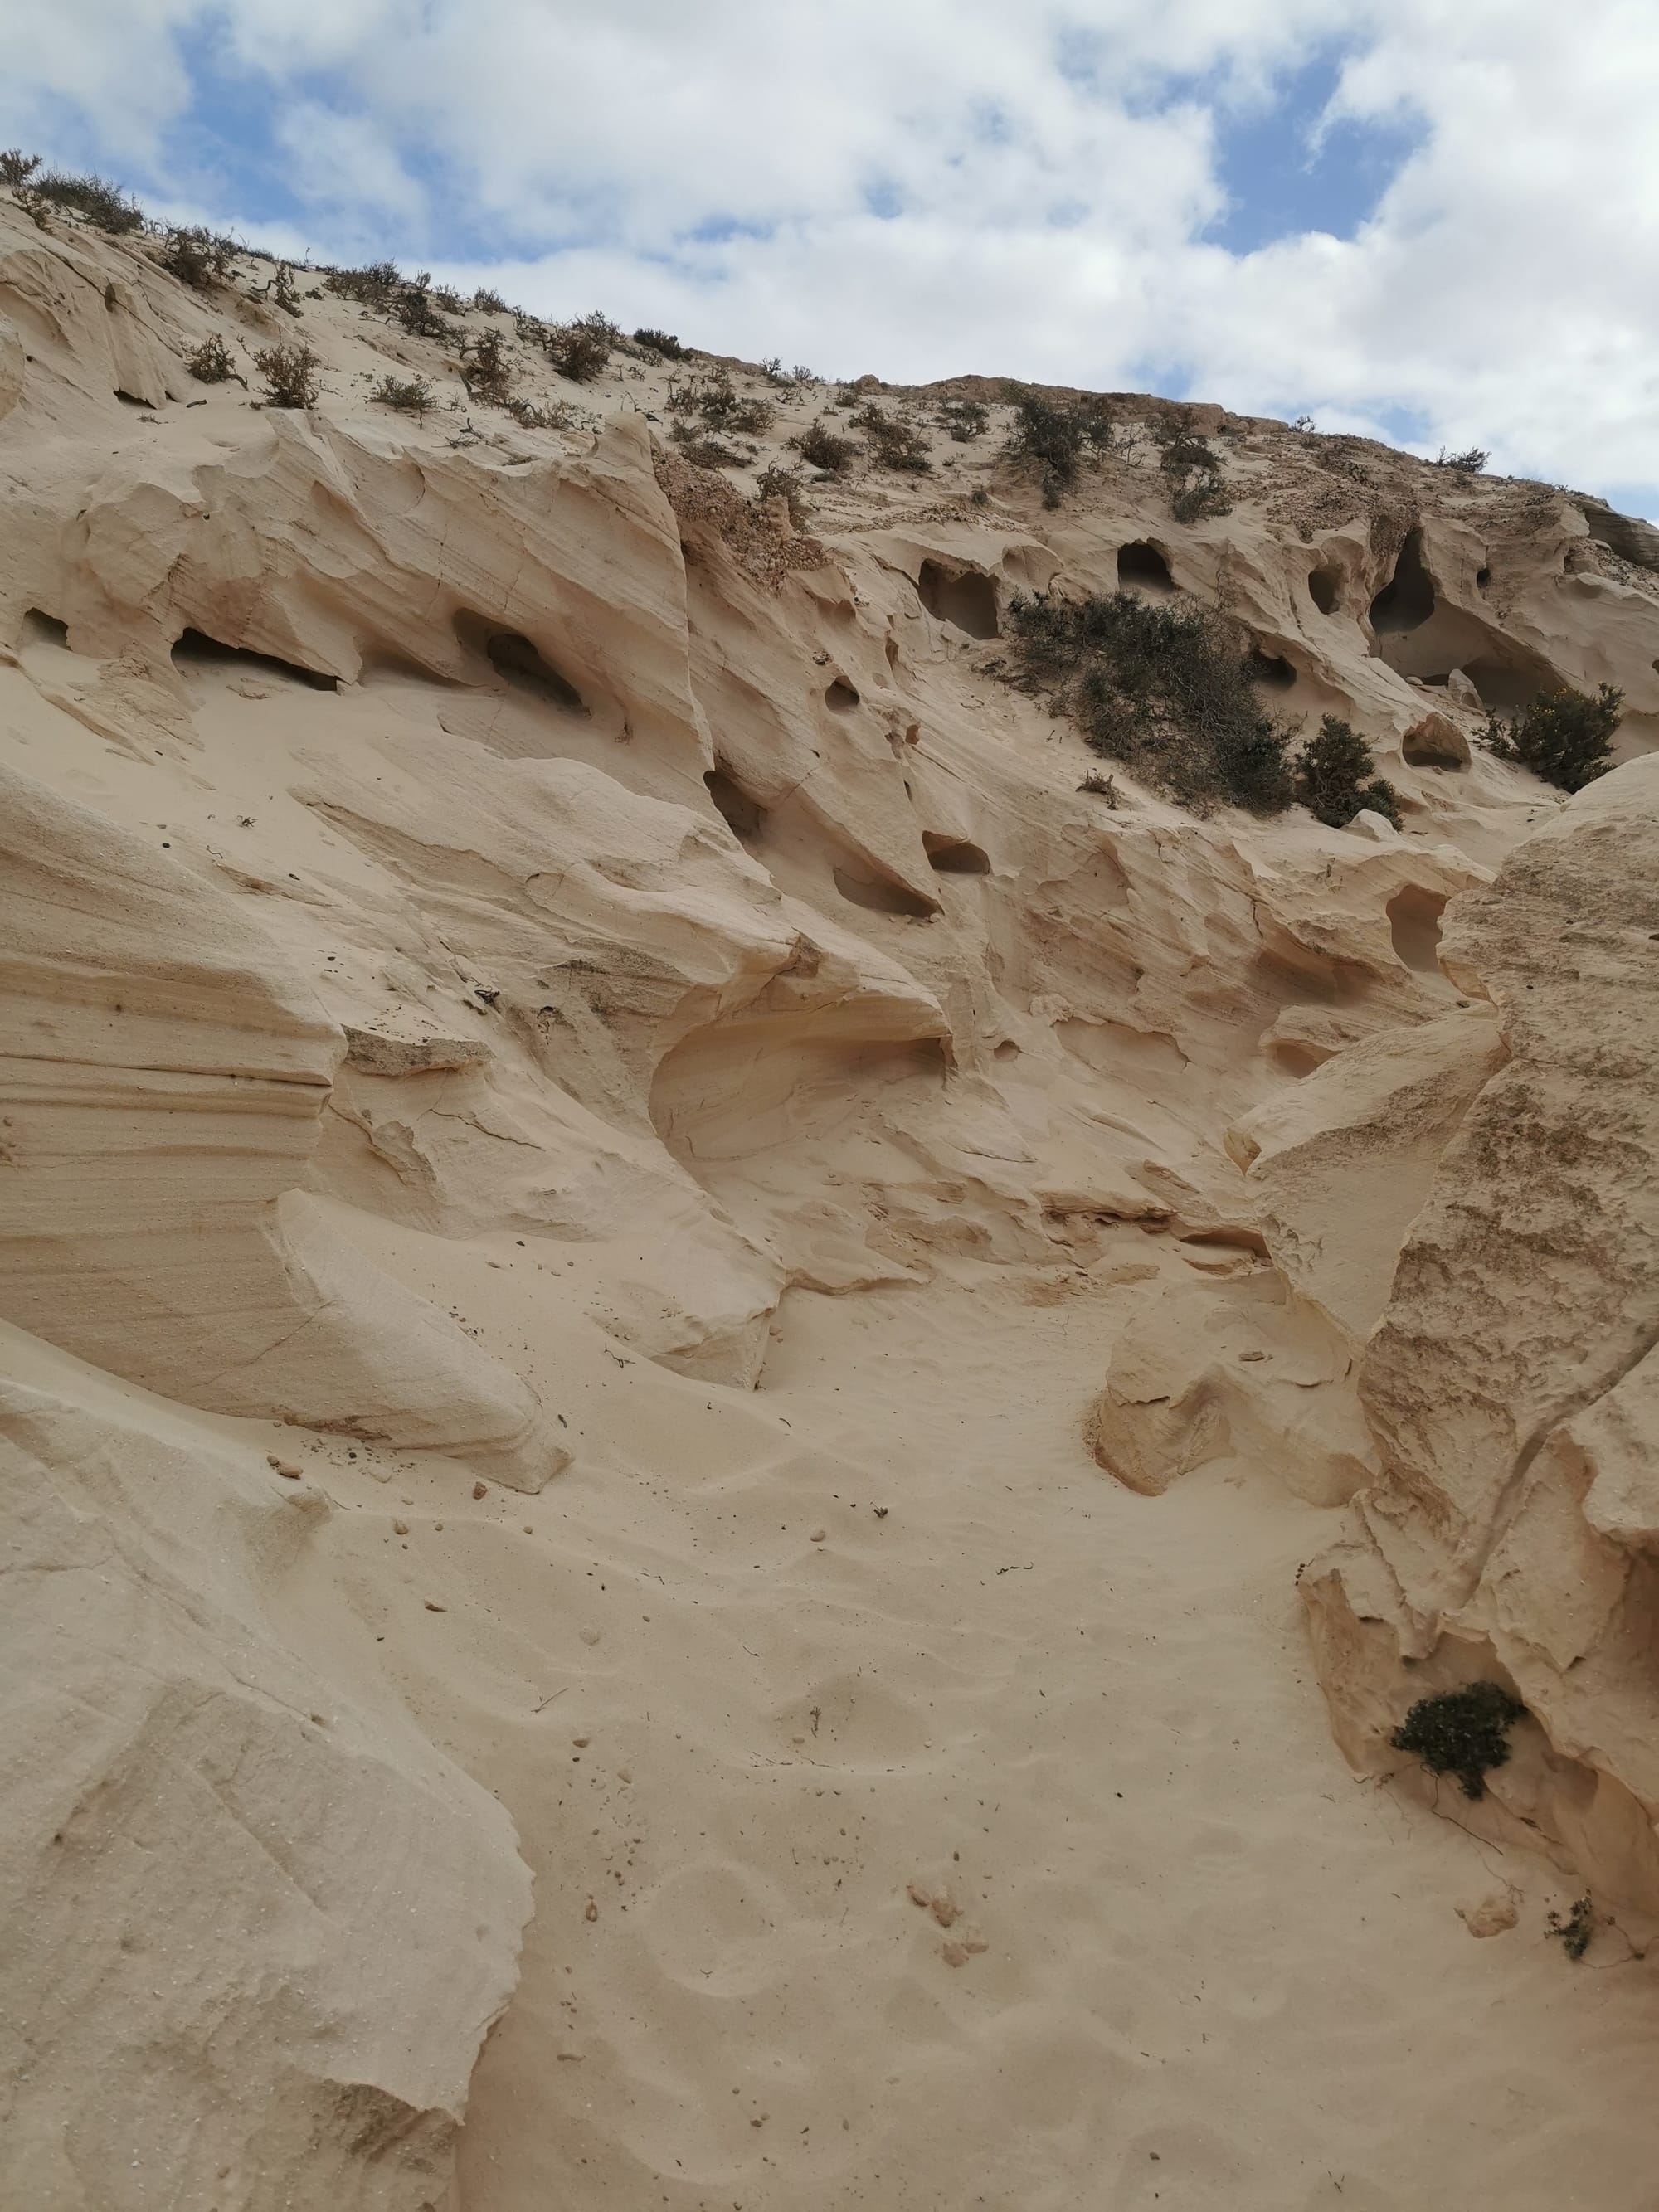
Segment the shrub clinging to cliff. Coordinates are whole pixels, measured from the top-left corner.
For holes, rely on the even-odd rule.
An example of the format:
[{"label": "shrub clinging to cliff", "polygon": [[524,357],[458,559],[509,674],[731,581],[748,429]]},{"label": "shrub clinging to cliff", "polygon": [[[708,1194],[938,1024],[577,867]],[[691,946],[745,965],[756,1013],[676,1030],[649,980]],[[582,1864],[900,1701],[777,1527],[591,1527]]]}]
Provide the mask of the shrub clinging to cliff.
[{"label": "shrub clinging to cliff", "polygon": [[1574,793],[1611,768],[1611,742],[1622,718],[1623,691],[1604,682],[1594,699],[1569,689],[1544,692],[1506,724],[1495,714],[1490,716],[1486,734],[1489,748],[1501,757],[1516,760],[1558,788]]},{"label": "shrub clinging to cliff", "polygon": [[1218,799],[1275,813],[1291,804],[1293,786],[1284,755],[1287,732],[1258,702],[1242,641],[1222,617],[1194,605],[1152,605],[1126,592],[1076,600],[1016,597],[1010,608],[1014,681],[1073,717],[1093,750],[1121,762],[1182,803],[1201,812]]}]

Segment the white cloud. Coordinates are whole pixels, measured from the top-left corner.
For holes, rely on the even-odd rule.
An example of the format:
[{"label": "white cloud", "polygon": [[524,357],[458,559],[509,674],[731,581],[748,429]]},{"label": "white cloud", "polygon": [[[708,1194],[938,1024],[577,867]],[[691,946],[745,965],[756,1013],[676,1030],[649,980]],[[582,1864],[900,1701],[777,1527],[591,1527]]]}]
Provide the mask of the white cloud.
[{"label": "white cloud", "polygon": [[[725,349],[915,379],[970,368],[1112,387],[1151,374],[1244,408],[1374,422],[1396,409],[1421,418],[1433,443],[1489,445],[1498,465],[1589,484],[1659,483],[1659,14],[1641,0],[1358,0],[1340,15],[1344,64],[1325,124],[1413,124],[1417,146],[1358,235],[1344,241],[1313,229],[1240,256],[1205,240],[1226,204],[1216,148],[1230,117],[1263,111],[1281,74],[1328,50],[1334,15],[1325,0],[68,0],[45,26],[35,0],[0,0],[0,35],[12,66],[0,91],[0,141],[71,117],[110,161],[188,167],[187,88],[173,40],[191,25],[266,103],[306,204],[268,234],[285,246],[304,228],[319,252],[401,253],[559,313],[596,304]],[[258,235],[249,191],[216,211]]]}]

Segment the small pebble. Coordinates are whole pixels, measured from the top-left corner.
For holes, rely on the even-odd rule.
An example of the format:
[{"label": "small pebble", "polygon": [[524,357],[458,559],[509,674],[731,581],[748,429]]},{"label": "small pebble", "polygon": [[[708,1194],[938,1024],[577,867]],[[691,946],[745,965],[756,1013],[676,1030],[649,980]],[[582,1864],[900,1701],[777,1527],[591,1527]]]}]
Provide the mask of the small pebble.
[{"label": "small pebble", "polygon": [[477,1480],[472,1487],[472,1496],[475,1500],[483,1499],[488,1494],[488,1486],[482,1480]]},{"label": "small pebble", "polygon": [[436,1601],[428,1600],[424,1601],[426,1610],[434,1613],[443,1613],[447,1611],[447,1607]]},{"label": "small pebble", "polygon": [[293,1462],[281,1460],[273,1456],[270,1462],[279,1476],[287,1480],[296,1480],[301,1479],[303,1470],[301,1466]]},{"label": "small pebble", "polygon": [[811,1532],[809,1540],[814,1543],[822,1543],[826,1540],[827,1531],[823,1528],[818,1528]]},{"label": "small pebble", "polygon": [[400,1536],[404,1536],[409,1534],[410,1524],[402,1519],[396,1519],[392,1524],[393,1533]]},{"label": "small pebble", "polygon": [[585,1734],[573,1736],[572,1741],[574,1746],[579,1749],[587,1747],[591,1741],[591,1736]]},{"label": "small pebble", "polygon": [[590,1895],[586,1902],[584,1913],[584,1919],[590,1923],[597,1922],[599,1912],[596,1900]]}]

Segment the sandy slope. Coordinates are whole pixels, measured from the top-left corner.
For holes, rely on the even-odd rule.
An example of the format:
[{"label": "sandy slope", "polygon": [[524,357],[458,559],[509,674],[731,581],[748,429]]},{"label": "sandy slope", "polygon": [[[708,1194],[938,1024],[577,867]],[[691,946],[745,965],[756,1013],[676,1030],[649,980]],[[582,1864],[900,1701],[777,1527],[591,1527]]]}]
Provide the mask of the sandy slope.
[{"label": "sandy slope", "polygon": [[[480,2212],[1319,2207],[1647,2212],[1653,2201],[1650,1668],[1655,1512],[1639,1458],[1644,1370],[1622,1338],[1573,1400],[1597,1220],[1617,1221],[1630,1331],[1655,1281],[1644,908],[1655,794],[1639,762],[1574,808],[1480,748],[1480,685],[1625,682],[1635,753],[1659,718],[1659,586],[1572,500],[1210,412],[1236,511],[1185,532],[1133,439],[1056,514],[987,446],[956,447],[920,394],[935,472],[819,486],[811,531],[664,455],[664,365],[624,350],[571,430],[388,419],[364,388],[391,364],[456,386],[453,354],[307,290],[324,402],[282,417],[190,385],[179,357],[210,327],[240,349],[288,331],[248,270],[204,300],[121,246],[0,206],[0,406],[9,539],[0,563],[1,887],[0,1464],[12,1585],[3,1889],[18,1996],[1,2022],[0,2174],[30,2212]],[[1154,541],[1178,590],[1225,605],[1271,659],[1287,712],[1352,714],[1402,793],[1404,836],[1180,811],[1123,775],[1115,809],[1078,789],[1092,757],[996,669],[1011,592],[1110,588]],[[1416,1331],[1444,1348],[1424,1425],[1449,1437],[1492,1352],[1537,1382],[1536,1435],[1500,1462],[1447,1565],[1448,1510],[1398,1445],[1403,1384],[1377,1361]],[[1389,1750],[1420,1663],[1425,1684],[1492,1668],[1531,1685],[1515,1758],[1479,1814]],[[1438,596],[1409,632],[1371,622],[1417,529]],[[1574,1968],[1545,1929],[1590,1881],[1596,1940]],[[1326,1681],[1352,1768],[1333,1741],[1296,1582],[1315,1559]],[[787,392],[756,467],[835,394]],[[1459,1613],[1443,1589],[1475,1550],[1504,1569]],[[525,392],[567,398],[529,339],[512,353]],[[1380,1528],[1401,1573],[1385,1607],[1364,1537]],[[1443,1247],[1463,1272],[1449,1307],[1423,1292]]]}]

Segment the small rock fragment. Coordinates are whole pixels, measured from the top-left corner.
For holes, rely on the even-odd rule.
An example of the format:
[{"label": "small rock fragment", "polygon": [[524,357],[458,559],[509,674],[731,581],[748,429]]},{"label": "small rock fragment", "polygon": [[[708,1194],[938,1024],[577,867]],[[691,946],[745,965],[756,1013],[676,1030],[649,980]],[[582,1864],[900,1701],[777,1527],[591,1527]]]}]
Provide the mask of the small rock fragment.
[{"label": "small rock fragment", "polygon": [[959,1942],[952,1941],[944,1944],[941,1948],[941,1955],[946,1964],[953,1967],[960,1967],[966,1964],[969,1954],[965,1946]]},{"label": "small rock fragment", "polygon": [[591,1896],[587,1899],[584,1911],[584,1919],[590,1923],[597,1922],[599,1916],[599,1911],[595,1899]]},{"label": "small rock fragment", "polygon": [[919,1881],[914,1881],[908,1885],[907,1894],[913,1904],[924,1910],[931,1907],[932,1897],[927,1887]]},{"label": "small rock fragment", "polygon": [[814,1543],[822,1543],[826,1540],[827,1530],[822,1527],[813,1529],[810,1534],[809,1540]]},{"label": "small rock fragment", "polygon": [[1479,1900],[1458,1904],[1455,1908],[1472,1936],[1478,1938],[1488,1937],[1511,1929],[1516,1923],[1518,1915],[1516,1903],[1508,1892],[1495,1892]]},{"label": "small rock fragment", "polygon": [[395,1519],[392,1523],[393,1533],[400,1536],[407,1535],[410,1531],[410,1523],[401,1519]]},{"label": "small rock fragment", "polygon": [[483,1499],[488,1494],[488,1486],[483,1480],[476,1480],[472,1489],[472,1496],[475,1500]]},{"label": "small rock fragment", "polygon": [[280,1477],[287,1480],[296,1480],[301,1479],[303,1471],[301,1466],[294,1462],[279,1459],[274,1455],[269,1455],[270,1463]]},{"label": "small rock fragment", "polygon": [[949,1929],[960,1916],[960,1910],[948,1888],[941,1888],[929,1900],[933,1917],[943,1928]]},{"label": "small rock fragment", "polygon": [[425,1609],[434,1613],[447,1613],[447,1607],[436,1601],[428,1600],[424,1601]]}]

